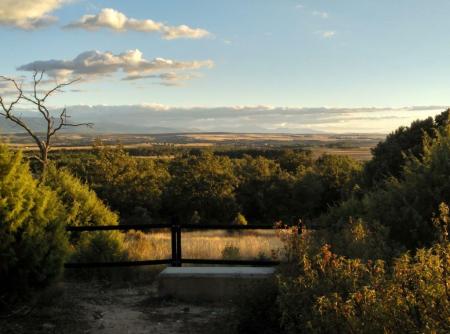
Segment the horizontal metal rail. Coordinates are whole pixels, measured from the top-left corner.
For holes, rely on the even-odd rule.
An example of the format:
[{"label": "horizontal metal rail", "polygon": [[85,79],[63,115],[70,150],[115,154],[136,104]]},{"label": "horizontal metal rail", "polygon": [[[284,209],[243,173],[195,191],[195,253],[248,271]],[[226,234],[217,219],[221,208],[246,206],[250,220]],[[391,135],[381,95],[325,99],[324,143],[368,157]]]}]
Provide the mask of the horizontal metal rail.
[{"label": "horizontal metal rail", "polygon": [[126,225],[108,225],[86,226],[67,226],[65,230],[72,232],[97,231],[106,231],[119,230],[121,231],[138,230],[165,229],[170,229],[173,225],[165,224],[128,224]]},{"label": "horizontal metal rail", "polygon": [[127,224],[125,225],[108,225],[86,226],[67,226],[65,230],[72,232],[97,231],[103,231],[120,230],[120,231],[137,230],[170,229],[174,226],[178,226],[182,229],[199,230],[273,230],[278,228],[270,225],[236,225],[214,224],[208,225],[186,224],[174,224],[176,225],[168,224]]},{"label": "horizontal metal rail", "polygon": [[158,265],[171,264],[173,259],[162,259],[160,260],[154,260],[132,261],[127,261],[105,262],[99,262],[77,263],[65,263],[64,266],[66,268],[94,268],[117,267],[126,267],[139,266]]}]

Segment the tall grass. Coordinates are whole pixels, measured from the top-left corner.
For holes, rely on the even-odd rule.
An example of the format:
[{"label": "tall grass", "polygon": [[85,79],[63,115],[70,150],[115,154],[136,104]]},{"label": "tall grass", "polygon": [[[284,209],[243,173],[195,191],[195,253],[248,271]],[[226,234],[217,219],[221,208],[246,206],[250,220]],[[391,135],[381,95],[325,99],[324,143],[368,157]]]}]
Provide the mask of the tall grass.
[{"label": "tall grass", "polygon": [[[240,231],[236,232],[218,231],[182,231],[182,254],[183,258],[197,259],[221,259],[227,256],[227,250],[232,249],[238,249],[236,257],[243,259],[254,259],[263,257],[277,260],[279,251],[282,247],[282,243],[274,231],[265,231]],[[147,233],[133,231],[126,233],[125,240],[125,248],[127,249],[129,258],[133,260],[166,259],[171,258],[171,237],[170,232],[161,230]]]}]

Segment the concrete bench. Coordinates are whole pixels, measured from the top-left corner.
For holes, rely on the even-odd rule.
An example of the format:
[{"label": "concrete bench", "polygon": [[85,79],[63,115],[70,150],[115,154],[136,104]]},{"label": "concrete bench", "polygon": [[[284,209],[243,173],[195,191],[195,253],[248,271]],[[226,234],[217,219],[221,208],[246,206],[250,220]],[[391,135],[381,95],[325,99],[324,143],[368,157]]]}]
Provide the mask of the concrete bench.
[{"label": "concrete bench", "polygon": [[275,272],[275,268],[271,267],[168,267],[161,272],[158,276],[158,291],[160,297],[169,297],[185,301],[194,302],[218,302],[229,301],[239,295],[242,291],[250,286],[263,280],[269,280]]}]

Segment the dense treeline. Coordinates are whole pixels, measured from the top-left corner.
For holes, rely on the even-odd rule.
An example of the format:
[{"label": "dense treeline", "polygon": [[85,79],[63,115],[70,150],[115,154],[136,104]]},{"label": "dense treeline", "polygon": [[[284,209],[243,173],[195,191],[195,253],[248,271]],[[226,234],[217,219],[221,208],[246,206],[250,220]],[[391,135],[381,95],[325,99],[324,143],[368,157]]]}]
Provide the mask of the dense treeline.
[{"label": "dense treeline", "polygon": [[121,147],[110,148],[98,145],[91,155],[78,156],[74,159],[61,159],[58,165],[68,167],[72,172],[87,182],[112,209],[119,212],[124,222],[133,222],[168,221],[174,217],[186,222],[211,223],[232,223],[237,215],[243,215],[249,223],[274,224],[277,220],[292,224],[300,218],[310,219],[324,212],[329,207],[348,197],[361,175],[362,165],[358,162],[344,156],[325,155],[317,159],[313,159],[310,151],[285,149],[281,150],[263,150],[215,151],[204,149],[195,149],[168,159],[137,158],[132,156]]}]

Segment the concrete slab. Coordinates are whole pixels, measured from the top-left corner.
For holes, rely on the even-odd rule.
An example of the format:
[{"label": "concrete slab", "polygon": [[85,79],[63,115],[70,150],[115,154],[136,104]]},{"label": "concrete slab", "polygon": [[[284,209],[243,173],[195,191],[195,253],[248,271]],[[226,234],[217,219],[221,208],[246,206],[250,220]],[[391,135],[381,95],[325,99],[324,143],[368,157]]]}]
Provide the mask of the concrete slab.
[{"label": "concrete slab", "polygon": [[276,269],[272,267],[168,267],[161,272],[158,276],[158,291],[160,297],[169,297],[185,301],[194,302],[220,302],[232,300],[244,290],[253,285],[264,280],[270,280]]}]

